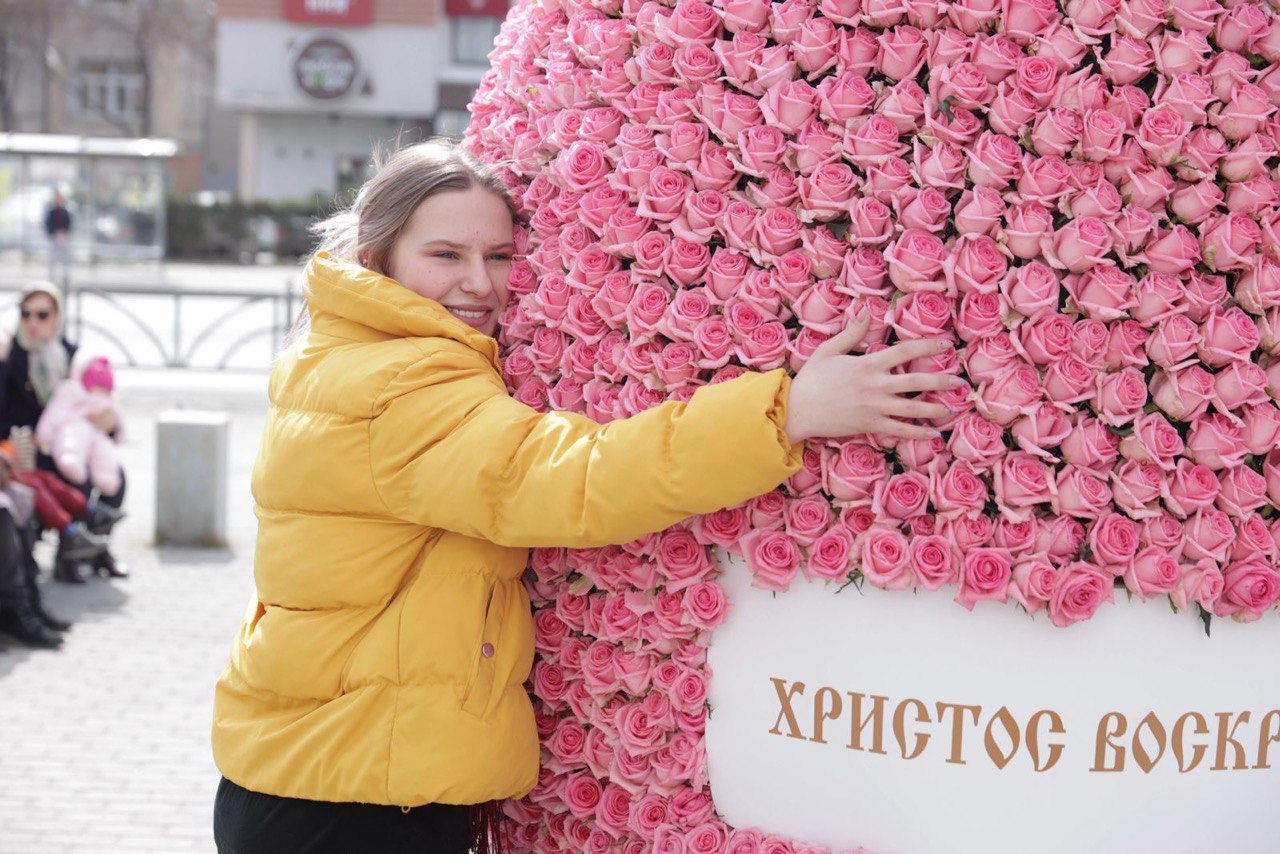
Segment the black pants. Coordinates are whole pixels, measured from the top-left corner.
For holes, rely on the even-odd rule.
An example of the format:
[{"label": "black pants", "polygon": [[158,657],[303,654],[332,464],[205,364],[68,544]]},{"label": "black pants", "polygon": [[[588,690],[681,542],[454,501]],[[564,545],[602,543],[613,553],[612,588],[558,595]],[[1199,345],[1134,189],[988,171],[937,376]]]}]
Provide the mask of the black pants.
[{"label": "black pants", "polygon": [[0,604],[13,604],[25,601],[28,594],[27,576],[27,563],[24,558],[23,543],[18,527],[8,509],[2,509],[0,513]]},{"label": "black pants", "polygon": [[219,785],[214,808],[214,835],[218,854],[410,854],[468,854],[472,840],[468,807],[438,804],[415,807],[406,813],[398,806],[313,801],[281,797],[250,791],[224,778]]}]

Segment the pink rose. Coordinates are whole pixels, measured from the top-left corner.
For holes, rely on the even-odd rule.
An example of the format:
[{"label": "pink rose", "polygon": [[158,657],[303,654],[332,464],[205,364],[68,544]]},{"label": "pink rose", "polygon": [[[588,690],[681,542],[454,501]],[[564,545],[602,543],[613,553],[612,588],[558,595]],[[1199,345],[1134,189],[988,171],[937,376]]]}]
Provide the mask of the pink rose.
[{"label": "pink rose", "polygon": [[844,442],[839,447],[838,452],[825,460],[824,477],[825,489],[834,498],[840,501],[870,504],[875,484],[885,477],[886,465],[883,455],[866,444],[858,442]]},{"label": "pink rose", "polygon": [[1066,565],[1059,572],[1048,606],[1050,617],[1055,626],[1062,628],[1091,618],[1103,602],[1113,602],[1114,583],[1111,577],[1089,563],[1078,561]]},{"label": "pink rose", "polygon": [[845,163],[822,165],[810,175],[801,179],[799,183],[800,200],[805,212],[811,220],[824,221],[844,217],[847,213],[848,206],[856,188],[855,179],[852,169]]},{"label": "pink rose", "polygon": [[802,79],[783,82],[769,88],[759,103],[761,112],[766,122],[776,126],[786,134],[794,134],[818,113],[818,98],[816,90],[806,81]]},{"label": "pink rose", "polygon": [[1201,226],[1202,256],[1205,264],[1215,271],[1244,269],[1252,266],[1262,239],[1262,230],[1255,220],[1245,214],[1233,213],[1209,218]]},{"label": "pink rose", "polygon": [[1184,451],[1184,444],[1180,434],[1160,413],[1150,413],[1139,416],[1135,421],[1133,432],[1122,439],[1119,446],[1119,452],[1127,459],[1139,462],[1152,462],[1167,470],[1174,469],[1174,461]]},{"label": "pink rose", "polygon": [[1083,123],[1080,115],[1071,110],[1060,108],[1051,108],[1039,115],[1033,125],[1031,133],[1032,143],[1037,154],[1063,156],[1070,152],[1077,143],[1083,132]]},{"label": "pink rose", "polygon": [[1118,438],[1104,424],[1101,420],[1094,418],[1085,413],[1078,413],[1075,417],[1074,429],[1061,443],[1062,457],[1069,463],[1086,468],[1103,469],[1111,467],[1118,453]]},{"label": "pink rose", "polygon": [[963,294],[977,293],[996,294],[1000,281],[1008,270],[1007,257],[993,238],[986,235],[964,235],[956,241],[952,248],[952,253],[944,263],[945,279]]},{"label": "pink rose", "polygon": [[963,515],[974,516],[981,512],[988,498],[987,486],[970,464],[962,460],[953,464],[943,472],[938,467],[932,471],[929,482],[929,490],[933,505],[938,515],[947,518]]},{"label": "pink rose", "polygon": [[1010,430],[1015,441],[1020,449],[1035,456],[1048,460],[1056,460],[1048,449],[1059,445],[1074,429],[1071,420],[1060,410],[1048,403],[1040,403],[1033,412],[1016,420]]},{"label": "pink rose", "polygon": [[1136,138],[1152,164],[1159,166],[1168,165],[1178,156],[1189,130],[1188,122],[1183,116],[1169,108],[1159,107],[1148,111],[1143,115]]},{"label": "pink rose", "polygon": [[1196,360],[1196,351],[1201,339],[1200,329],[1195,322],[1185,315],[1176,314],[1158,321],[1154,333],[1146,340],[1145,349],[1152,362],[1169,370],[1176,371],[1191,366]]},{"label": "pink rose", "polygon": [[954,551],[946,539],[936,534],[912,537],[909,549],[910,555],[909,559],[923,587],[930,590],[936,590],[955,581],[957,572]]},{"label": "pink rose", "polygon": [[1197,419],[1191,426],[1186,444],[1188,456],[1197,463],[1205,465],[1212,469],[1217,470],[1239,466],[1247,450],[1242,445],[1239,426],[1220,412]]},{"label": "pink rose", "polygon": [[879,34],[880,52],[877,71],[893,80],[903,80],[914,77],[923,62],[927,44],[924,34],[914,27],[902,27]]},{"label": "pink rose", "polygon": [[853,535],[842,528],[832,528],[816,539],[808,549],[808,560],[806,571],[813,576],[827,580],[843,579],[851,570],[854,541]]},{"label": "pink rose", "polygon": [[[1059,360],[1069,353],[1074,339],[1074,325],[1069,316],[1046,309],[1012,331],[1012,339],[1014,344],[1030,362],[1038,366],[1048,365]],[[987,331],[988,335],[993,334],[996,330],[992,329]]]},{"label": "pink rose", "polygon": [[1088,541],[1095,561],[1098,565],[1116,575],[1121,575],[1137,553],[1140,545],[1140,529],[1137,523],[1121,514],[1107,513],[1100,517],[1090,528]]},{"label": "pink rose", "polygon": [[1071,175],[1070,168],[1061,157],[1054,155],[1045,156],[1037,159],[1028,154],[1024,159],[1024,169],[1017,181],[1017,190],[1023,201],[1033,201],[1048,205],[1053,204],[1068,191]]},{"label": "pink rose", "polygon": [[1257,132],[1262,123],[1278,108],[1272,104],[1263,89],[1251,83],[1238,83],[1226,104],[1219,110],[1211,114],[1210,121],[1228,140],[1241,140]]},{"label": "pink rose", "polygon": [[1116,373],[1109,374],[1099,378],[1097,395],[1095,399],[1095,408],[1101,421],[1113,427],[1119,427],[1130,423],[1141,414],[1147,401],[1147,387],[1141,373],[1132,367]]},{"label": "pink rose", "polygon": [[1270,402],[1261,404],[1246,406],[1243,417],[1244,423],[1241,434],[1241,442],[1250,454],[1264,455],[1280,443],[1280,409]]},{"label": "pink rose", "polygon": [[1197,352],[1203,362],[1213,367],[1222,367],[1233,361],[1247,360],[1260,343],[1260,334],[1254,321],[1240,307],[1232,307],[1222,311],[1212,311],[1201,326],[1202,337]]},{"label": "pink rose", "polygon": [[752,573],[752,586],[782,593],[788,589],[800,566],[801,552],[791,537],[781,531],[765,530],[753,530],[742,538],[740,547],[749,569]]},{"label": "pink rose", "polygon": [[1039,374],[1030,364],[1022,363],[1002,369],[991,381],[980,385],[976,402],[978,411],[986,418],[1006,427],[1021,416],[1032,412],[1041,399],[1041,384]]},{"label": "pink rose", "polygon": [[998,192],[983,186],[977,186],[970,190],[965,190],[956,206],[954,214],[954,224],[960,234],[978,234],[993,237],[999,233],[1006,204]]},{"label": "pink rose", "polygon": [[975,469],[986,469],[1004,455],[1003,431],[999,425],[972,413],[963,416],[953,424],[948,437],[948,450],[959,460],[970,463]]},{"label": "pink rose", "polygon": [[1045,309],[1056,308],[1058,303],[1060,282],[1058,274],[1046,265],[1036,261],[1012,269],[1000,282],[1000,291],[1008,300],[1013,310],[1025,316],[1030,317]]},{"label": "pink rose", "polygon": [[1006,245],[1015,257],[1026,260],[1038,258],[1041,253],[1041,245],[1044,238],[1053,236],[1052,217],[1047,207],[1038,202],[1032,201],[1009,206],[1007,217],[1007,223],[1004,233]]},{"label": "pink rose", "polygon": [[920,191],[907,194],[897,217],[904,228],[919,229],[936,233],[943,229],[951,215],[951,206],[944,195],[935,188],[929,187]]},{"label": "pink rose", "polygon": [[860,547],[860,572],[874,586],[888,590],[905,590],[915,586],[916,580],[910,560],[910,553],[907,540],[897,529],[874,527],[862,535]]},{"label": "pink rose", "polygon": [[1236,536],[1235,528],[1226,513],[1210,508],[1199,511],[1185,522],[1184,528],[1183,555],[1193,560],[1210,559],[1219,562],[1225,560]]},{"label": "pink rose", "polygon": [[721,587],[713,582],[700,582],[691,586],[685,591],[683,600],[689,623],[701,630],[713,630],[721,624],[727,615],[728,609],[728,601]]},{"label": "pink rose", "polygon": [[1214,391],[1213,376],[1196,364],[1184,370],[1158,372],[1150,382],[1152,399],[1159,408],[1175,421],[1194,421],[1206,411]]},{"label": "pink rose", "polygon": [[1082,273],[1106,262],[1105,257],[1112,249],[1114,240],[1110,230],[1102,221],[1094,217],[1083,216],[1073,220],[1054,234],[1050,260],[1058,262],[1054,265],[1076,273]]},{"label": "pink rose", "polygon": [[1162,498],[1166,507],[1175,516],[1184,519],[1192,515],[1198,510],[1207,509],[1213,505],[1220,491],[1221,486],[1213,470],[1204,465],[1196,464],[1186,459],[1179,459],[1172,475],[1162,486]]},{"label": "pink rose", "polygon": [[1185,222],[1196,224],[1203,222],[1216,212],[1225,199],[1225,195],[1215,183],[1208,179],[1180,187],[1171,198],[1170,209]]},{"label": "pink rose", "polygon": [[1185,226],[1175,225],[1171,230],[1158,232],[1155,238],[1149,241],[1143,251],[1150,270],[1177,276],[1192,267],[1200,260],[1200,247],[1197,240]]},{"label": "pink rose", "polygon": [[898,288],[908,292],[922,290],[941,290],[942,286],[939,280],[946,254],[942,241],[936,236],[917,229],[908,229],[884,251],[884,256],[888,264],[889,277]]},{"label": "pink rose", "polygon": [[998,549],[978,548],[966,554],[961,564],[959,589],[956,596],[956,601],[971,611],[978,600],[988,599],[1003,602],[1007,601],[1012,569],[1012,561],[1008,553]]},{"label": "pink rose", "polygon": [[997,191],[1002,190],[1012,181],[1017,179],[1023,167],[1022,151],[1014,139],[1008,136],[988,132],[980,135],[969,155],[967,176],[976,186],[989,188]]},{"label": "pink rose", "polygon": [[1014,565],[1011,572],[1011,581],[1007,593],[1030,614],[1034,614],[1044,609],[1052,597],[1058,573],[1054,566],[1046,560],[1036,557],[1020,558]]},{"label": "pink rose", "polygon": [[1031,518],[1033,508],[1037,505],[1047,504],[1053,501],[1053,478],[1052,469],[1037,457],[1021,452],[1010,452],[993,470],[993,487],[997,503],[1005,517],[1017,521]]},{"label": "pink rose", "polygon": [[1224,584],[1221,596],[1215,605],[1214,612],[1217,616],[1232,617],[1241,621],[1257,620],[1265,612],[1273,607],[1280,596],[1280,572],[1261,559],[1251,558],[1230,564],[1223,570]]},{"label": "pink rose", "polygon": [[1267,504],[1267,483],[1265,477],[1247,466],[1241,465],[1222,472],[1219,477],[1221,488],[1216,503],[1218,507],[1233,517],[1239,518],[1260,509]]},{"label": "pink rose", "polygon": [[1179,610],[1188,610],[1193,602],[1207,611],[1213,612],[1224,588],[1224,578],[1216,562],[1209,560],[1201,560],[1194,564],[1184,565],[1178,585],[1170,594],[1171,600]]},{"label": "pink rose", "polygon": [[1078,279],[1068,278],[1068,287],[1076,303],[1085,314],[1099,320],[1114,320],[1122,317],[1134,304],[1134,290],[1137,283],[1131,275],[1115,266],[1101,265],[1088,270]]},{"label": "pink rose", "polygon": [[1181,579],[1181,567],[1175,558],[1161,549],[1149,546],[1134,557],[1124,573],[1125,584],[1128,590],[1136,594],[1144,601],[1154,595],[1173,593]]},{"label": "pink rose", "polygon": [[1161,512],[1153,506],[1160,495],[1161,486],[1164,478],[1162,469],[1153,463],[1146,463],[1129,460],[1119,466],[1110,474],[1114,503],[1130,517],[1137,519],[1150,518]]},{"label": "pink rose", "polygon": [[1115,86],[1123,86],[1137,82],[1149,73],[1154,62],[1154,54],[1148,42],[1126,34],[1112,39],[1111,47],[1100,62],[1101,70]]},{"label": "pink rose", "polygon": [[1067,465],[1059,473],[1056,480],[1056,489],[1051,505],[1055,514],[1063,514],[1081,518],[1098,518],[1112,500],[1112,493],[1105,476],[1089,469],[1073,465]]},{"label": "pink rose", "polygon": [[1073,354],[1067,354],[1049,366],[1044,375],[1044,391],[1048,399],[1058,404],[1073,404],[1092,399],[1096,392],[1096,370]]},{"label": "pink rose", "polygon": [[1148,273],[1136,285],[1135,303],[1129,310],[1130,317],[1145,325],[1149,325],[1179,312],[1183,289],[1182,285],[1175,277],[1159,273]]},{"label": "pink rose", "polygon": [[955,321],[955,331],[963,340],[970,342],[1002,333],[1005,329],[1003,322],[1008,310],[998,293],[970,291],[964,294]]}]

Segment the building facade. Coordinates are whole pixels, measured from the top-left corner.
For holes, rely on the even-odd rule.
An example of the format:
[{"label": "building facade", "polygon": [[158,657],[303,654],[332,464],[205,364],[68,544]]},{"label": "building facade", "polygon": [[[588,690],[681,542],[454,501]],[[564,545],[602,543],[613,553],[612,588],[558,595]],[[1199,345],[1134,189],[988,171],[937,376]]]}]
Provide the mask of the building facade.
[{"label": "building facade", "polygon": [[169,161],[170,184],[178,192],[199,189],[203,183],[212,117],[214,78],[214,19],[211,6],[203,0],[0,0],[0,133],[31,133],[106,138],[165,138],[178,143],[178,154]]},{"label": "building facade", "polygon": [[466,107],[487,65],[487,57],[509,3],[502,0],[382,0],[380,0],[220,0],[217,11],[217,98],[220,108],[236,113],[238,132],[237,195],[244,201],[284,201],[337,194],[359,185],[366,177],[370,154],[376,146],[438,134],[456,136],[466,127]]}]

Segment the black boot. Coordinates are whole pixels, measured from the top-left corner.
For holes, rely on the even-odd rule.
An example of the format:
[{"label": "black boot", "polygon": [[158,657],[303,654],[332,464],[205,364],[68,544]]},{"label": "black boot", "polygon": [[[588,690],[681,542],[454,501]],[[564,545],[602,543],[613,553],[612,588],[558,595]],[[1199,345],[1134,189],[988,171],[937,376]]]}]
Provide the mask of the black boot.
[{"label": "black boot", "polygon": [[63,534],[60,538],[55,560],[58,564],[64,561],[85,561],[94,559],[104,553],[107,547],[107,542],[104,538],[83,529],[77,525],[73,534]]},{"label": "black boot", "polygon": [[40,589],[37,580],[39,569],[31,560],[26,580],[26,587],[28,598],[32,609],[42,624],[57,632],[67,632],[71,627],[71,623],[54,617],[44,608]]},{"label": "black boot", "polygon": [[37,598],[32,601],[32,609],[41,623],[48,628],[56,632],[66,632],[71,629],[72,625],[69,621],[59,619],[51,615],[45,609],[41,600]]},{"label": "black boot", "polygon": [[7,603],[0,610],[0,629],[6,632],[31,647],[47,649],[57,649],[62,643],[62,637],[49,629],[39,619],[30,603],[24,599]]},{"label": "black boot", "polygon": [[86,578],[78,560],[57,559],[55,563],[53,576],[56,581],[72,584],[85,584]]},{"label": "black boot", "polygon": [[93,571],[105,578],[127,578],[130,574],[125,567],[117,562],[113,555],[105,550],[94,559],[91,564]]},{"label": "black boot", "polygon": [[127,514],[124,510],[117,507],[113,507],[102,502],[98,501],[93,510],[88,516],[87,525],[90,532],[104,536],[109,534],[117,523]]}]

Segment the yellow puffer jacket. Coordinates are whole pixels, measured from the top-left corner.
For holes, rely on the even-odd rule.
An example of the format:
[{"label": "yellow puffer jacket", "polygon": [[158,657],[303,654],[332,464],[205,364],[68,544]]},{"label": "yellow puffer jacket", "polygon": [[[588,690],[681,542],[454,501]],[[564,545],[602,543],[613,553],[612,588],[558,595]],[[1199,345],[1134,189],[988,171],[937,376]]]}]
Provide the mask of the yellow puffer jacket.
[{"label": "yellow puffer jacket", "polygon": [[311,333],[282,356],[270,380],[270,410],[252,481],[259,527],[255,560],[256,594],[216,689],[213,749],[219,771],[237,784],[258,792],[305,799],[414,806],[432,802],[465,804],[526,794],[538,780],[538,747],[532,708],[524,687],[534,654],[530,606],[520,580],[531,546],[589,547],[626,542],[690,516],[738,503],[774,487],[798,468],[799,456],[780,429],[789,381],[783,371],[746,376],[699,391],[689,404],[668,404],[606,427],[574,414],[539,414],[507,396],[493,341],[392,280],[321,254],[307,268]]}]

